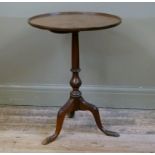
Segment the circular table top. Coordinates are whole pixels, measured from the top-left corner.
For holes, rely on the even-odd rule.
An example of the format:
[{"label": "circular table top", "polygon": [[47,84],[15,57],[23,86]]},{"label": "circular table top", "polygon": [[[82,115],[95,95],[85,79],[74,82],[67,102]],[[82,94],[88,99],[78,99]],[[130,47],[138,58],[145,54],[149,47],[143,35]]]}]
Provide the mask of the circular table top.
[{"label": "circular table top", "polygon": [[113,27],[119,25],[121,22],[121,18],[117,16],[104,13],[86,12],[60,12],[56,13],[51,13],[38,15],[30,18],[28,22],[29,22],[29,24],[33,26],[41,29],[45,29],[49,30],[53,32],[63,33],[79,31],[85,31],[94,30],[105,29]]}]

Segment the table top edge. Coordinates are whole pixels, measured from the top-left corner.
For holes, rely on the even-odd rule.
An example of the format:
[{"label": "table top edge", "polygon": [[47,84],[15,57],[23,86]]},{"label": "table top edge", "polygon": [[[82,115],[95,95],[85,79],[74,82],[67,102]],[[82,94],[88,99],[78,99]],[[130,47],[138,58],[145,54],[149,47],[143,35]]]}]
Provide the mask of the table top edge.
[{"label": "table top edge", "polygon": [[[69,33],[77,31],[79,32],[80,31],[89,31],[98,30],[111,28],[121,24],[122,23],[122,19],[119,16],[107,13],[101,12],[82,12],[76,11],[72,11],[70,12],[60,12],[46,13],[33,16],[28,19],[28,23],[32,26],[40,29],[43,29],[58,33]],[[63,14],[88,14],[103,15],[116,18],[118,19],[118,22],[110,25],[98,27],[82,28],[77,28],[69,29],[53,27],[43,26],[31,23],[32,20],[37,18],[49,16],[61,15],[65,15]]]}]

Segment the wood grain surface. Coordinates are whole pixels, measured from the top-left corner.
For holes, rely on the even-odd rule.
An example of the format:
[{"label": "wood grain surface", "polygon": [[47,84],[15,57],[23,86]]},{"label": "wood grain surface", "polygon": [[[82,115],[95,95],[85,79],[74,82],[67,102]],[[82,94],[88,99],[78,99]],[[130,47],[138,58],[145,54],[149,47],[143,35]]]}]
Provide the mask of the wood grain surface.
[{"label": "wood grain surface", "polygon": [[92,30],[103,29],[113,27],[119,24],[120,24],[121,20],[119,17],[112,15],[104,13],[83,12],[61,12],[59,13],[44,14],[36,16],[35,16],[29,19],[29,22],[32,26],[44,29],[48,29],[52,31],[64,31],[62,32],[84,31]]},{"label": "wood grain surface", "polygon": [[45,146],[41,145],[41,141],[48,135],[54,132],[55,126],[56,115],[59,108],[55,107],[43,107],[21,106],[0,106],[0,152],[155,152],[155,110],[139,110],[117,109],[104,109],[100,108],[101,118],[104,122],[106,127],[111,130],[114,130],[119,132],[121,136],[117,138],[111,137],[106,136],[100,132],[97,128],[93,118],[90,112],[82,112],[80,111],[75,114],[75,118],[72,119],[66,118],[63,128],[62,132],[56,141],[50,144]]}]

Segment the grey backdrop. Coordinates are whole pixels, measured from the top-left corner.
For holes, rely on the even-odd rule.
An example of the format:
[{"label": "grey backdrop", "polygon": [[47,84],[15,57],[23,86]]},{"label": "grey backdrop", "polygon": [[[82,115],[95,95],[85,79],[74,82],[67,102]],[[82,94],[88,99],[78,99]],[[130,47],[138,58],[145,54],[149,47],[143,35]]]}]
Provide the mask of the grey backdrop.
[{"label": "grey backdrop", "polygon": [[[50,3],[0,3],[0,104],[4,104],[55,105],[62,105],[64,100],[68,98],[68,83],[71,77],[70,70],[70,60],[71,34],[56,34],[30,27],[27,23],[27,19],[32,16],[37,14],[44,13],[62,11],[85,11],[104,12],[114,14],[122,17],[122,24],[117,27],[103,31],[85,32],[80,32],[80,48],[81,66],[82,70],[80,74],[83,81],[84,94],[90,101],[94,102],[99,106],[150,108],[155,108],[155,22],[155,3],[94,3]],[[57,96],[62,93],[62,98]]]}]

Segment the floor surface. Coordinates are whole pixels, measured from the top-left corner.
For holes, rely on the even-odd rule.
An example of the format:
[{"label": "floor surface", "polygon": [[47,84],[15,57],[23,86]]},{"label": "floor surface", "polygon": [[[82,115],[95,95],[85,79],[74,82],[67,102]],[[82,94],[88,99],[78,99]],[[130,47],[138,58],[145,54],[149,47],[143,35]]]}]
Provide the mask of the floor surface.
[{"label": "floor surface", "polygon": [[109,109],[99,108],[100,112],[102,121],[107,129],[119,132],[121,136],[118,138],[105,136],[104,134],[97,129],[94,119],[90,112],[76,112],[75,117],[72,119],[66,117],[62,132],[56,141],[50,144],[45,146],[41,145],[41,141],[46,137],[54,132],[55,128],[55,123],[57,112],[59,108],[55,107],[44,107],[22,106],[0,106],[0,152],[155,152],[155,110],[142,110],[120,109]]}]

